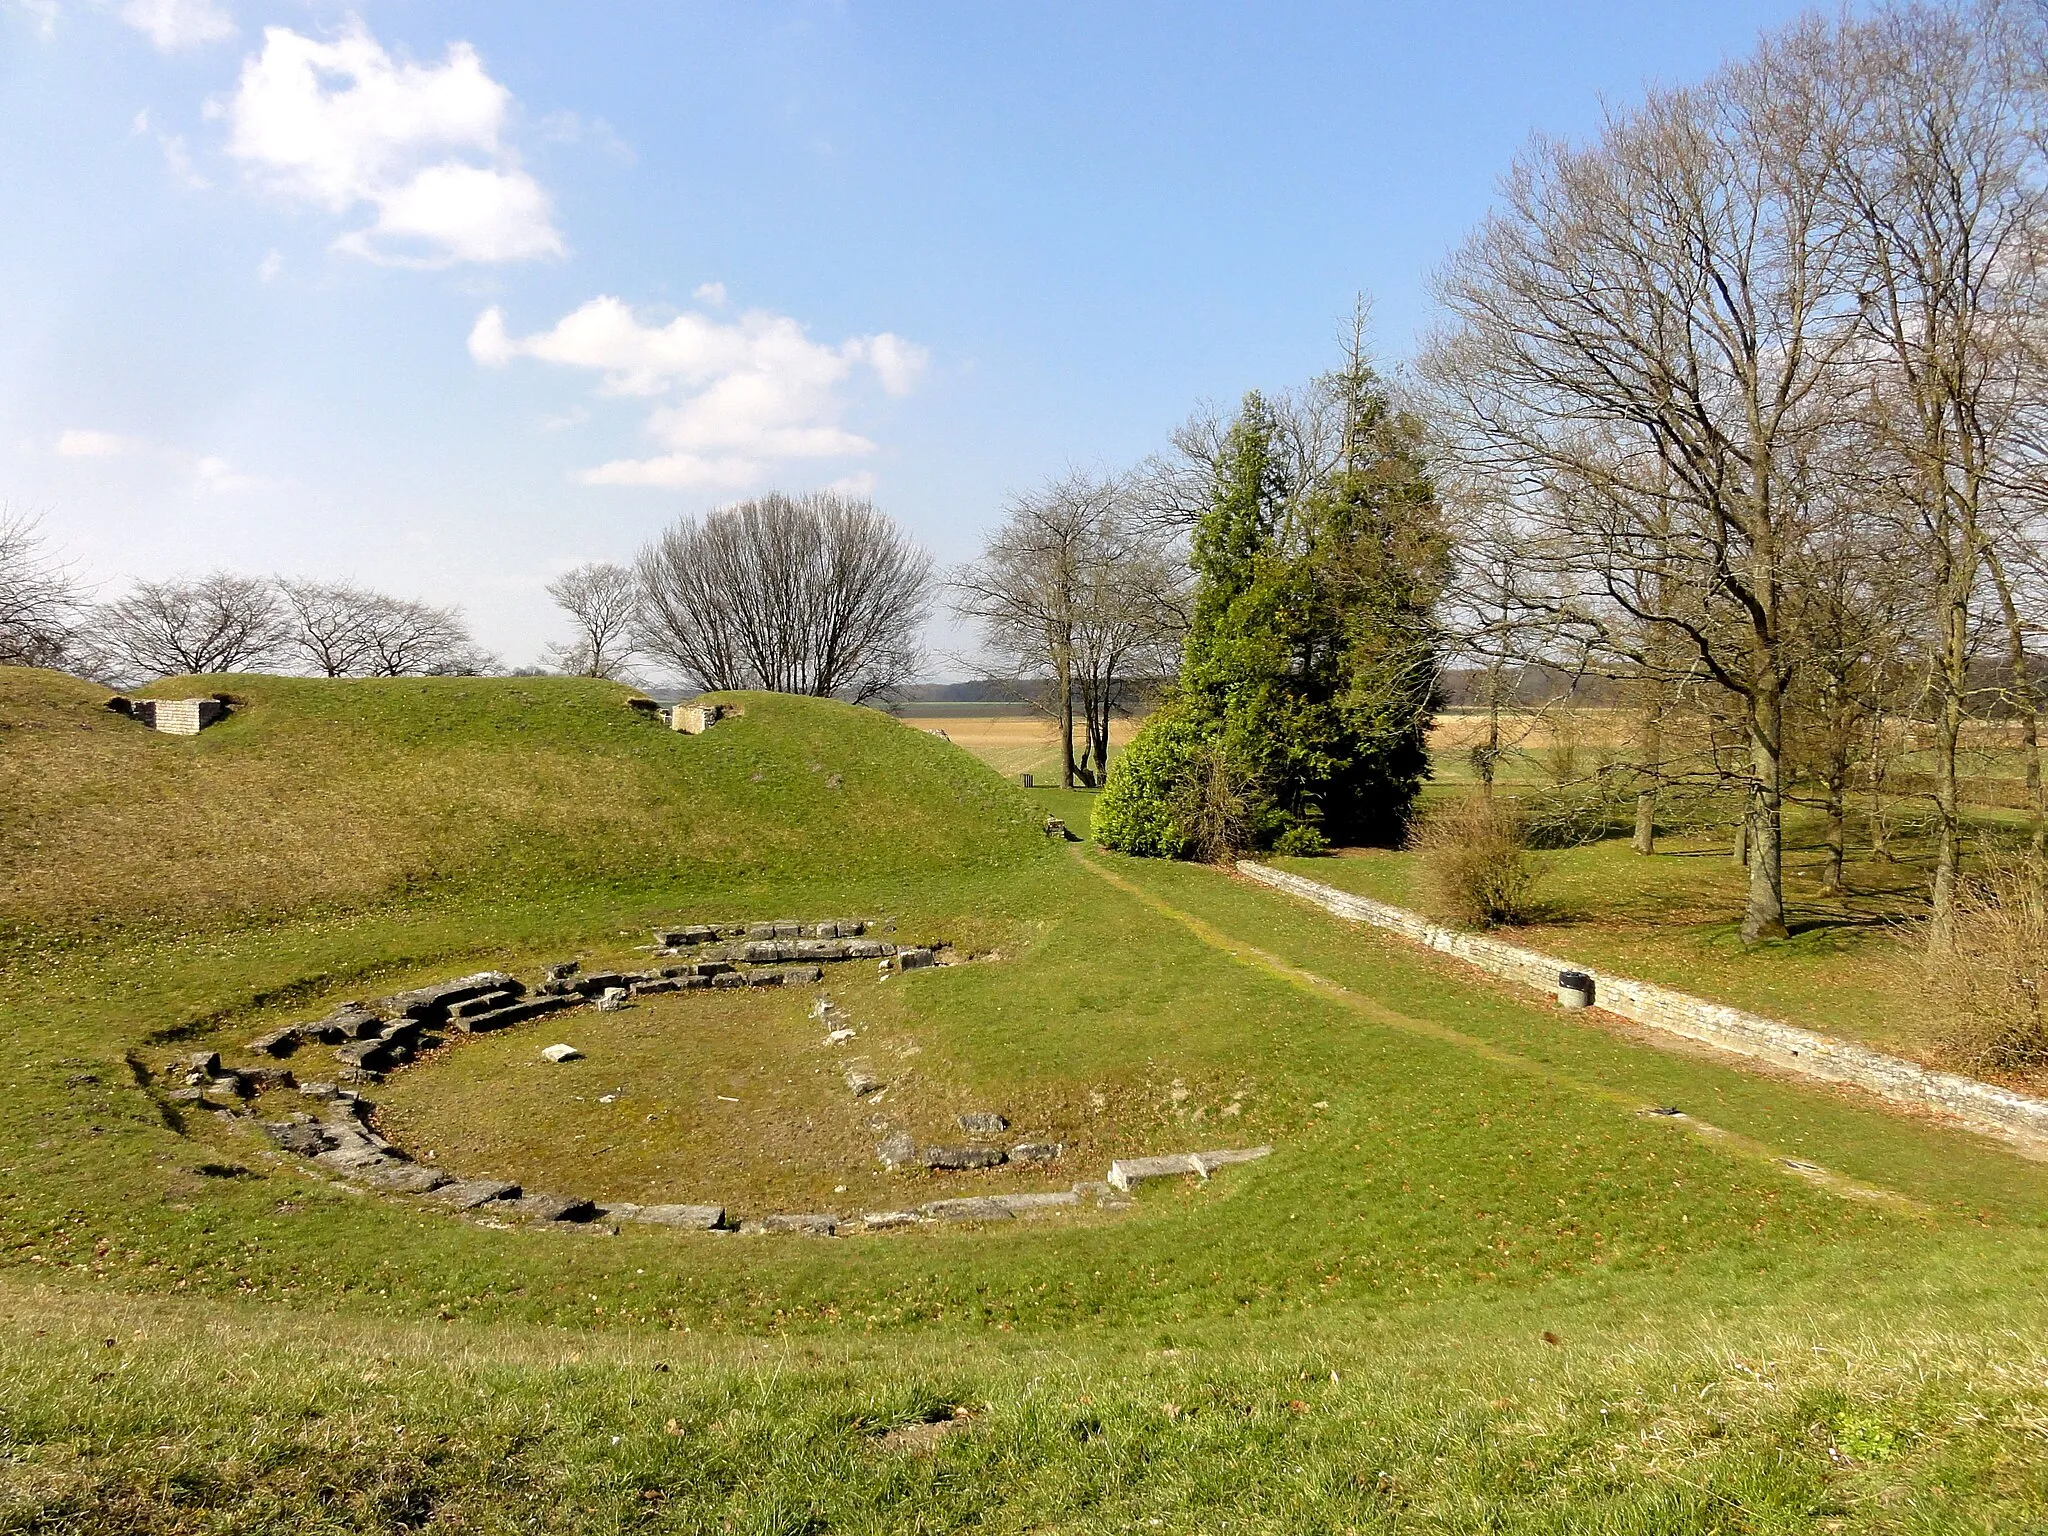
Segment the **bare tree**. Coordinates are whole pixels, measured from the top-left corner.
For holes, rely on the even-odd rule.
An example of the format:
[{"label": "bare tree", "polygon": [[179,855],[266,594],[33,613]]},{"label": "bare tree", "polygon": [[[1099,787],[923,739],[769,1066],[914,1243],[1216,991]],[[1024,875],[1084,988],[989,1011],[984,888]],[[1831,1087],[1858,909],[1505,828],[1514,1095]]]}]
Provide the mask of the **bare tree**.
[{"label": "bare tree", "polygon": [[641,601],[637,633],[639,650],[705,690],[748,688],[866,701],[892,692],[912,677],[922,661],[920,630],[929,612],[932,578],[931,558],[868,501],[821,492],[795,498],[775,493],[679,522],[641,552],[637,565]]},{"label": "bare tree", "polygon": [[139,582],[125,598],[92,611],[89,639],[104,655],[110,672],[124,681],[142,681],[161,676],[252,671],[283,661],[291,645],[291,630],[273,585],[264,579],[219,570],[191,581]]},{"label": "bare tree", "polygon": [[592,562],[569,570],[548,585],[549,594],[574,623],[577,638],[569,644],[550,646],[548,655],[561,669],[577,675],[618,680],[634,656],[640,585],[632,570],[614,563]]},{"label": "bare tree", "polygon": [[0,509],[0,666],[61,667],[75,649],[73,631],[83,602],[71,572],[46,552],[37,521]]},{"label": "bare tree", "polygon": [[1957,757],[1972,683],[1973,612],[2002,525],[1998,485],[2026,404],[2042,383],[2029,337],[2048,299],[2042,256],[2048,233],[2048,193],[2037,139],[2038,105],[2025,70],[2023,24],[2015,8],[1989,4],[1965,8],[1889,7],[1862,23],[1808,28],[1797,39],[1809,74],[1839,78],[1855,94],[1855,133],[1829,181],[1854,240],[1852,280],[1861,297],[1869,426],[1874,456],[1890,469],[1891,498],[1932,601],[1928,669],[1939,829],[1929,942],[1947,942],[1963,846]]},{"label": "bare tree", "polygon": [[[1124,704],[1135,675],[1162,670],[1184,626],[1185,571],[1171,556],[1167,526],[1131,514],[1124,481],[1075,470],[1011,502],[1005,520],[987,539],[981,557],[956,571],[950,583],[954,612],[978,624],[992,671],[1044,681],[1043,706],[1057,721],[1064,785],[1097,784],[1107,767],[1111,718]],[[1075,743],[1077,703],[1084,740],[1077,758]]]},{"label": "bare tree", "polygon": [[330,678],[415,675],[471,675],[495,670],[495,660],[475,645],[458,610],[395,597],[348,582],[280,581],[276,584],[287,614],[287,647],[317,673]]},{"label": "bare tree", "polygon": [[1657,92],[1635,113],[1610,117],[1597,144],[1581,151],[1541,142],[1514,169],[1497,212],[1440,275],[1438,293],[1453,323],[1433,341],[1425,366],[1462,453],[1509,488],[1533,553],[1550,574],[1553,617],[1627,668],[1703,673],[1742,705],[1751,854],[1743,933],[1748,940],[1785,934],[1781,857],[1785,694],[1796,661],[1784,598],[1806,544],[1799,498],[1786,493],[1801,441],[1825,415],[1828,381],[1856,334],[1843,230],[1825,195],[1847,132],[1838,106],[1799,71],[1795,49],[1781,41],[1696,90]]}]

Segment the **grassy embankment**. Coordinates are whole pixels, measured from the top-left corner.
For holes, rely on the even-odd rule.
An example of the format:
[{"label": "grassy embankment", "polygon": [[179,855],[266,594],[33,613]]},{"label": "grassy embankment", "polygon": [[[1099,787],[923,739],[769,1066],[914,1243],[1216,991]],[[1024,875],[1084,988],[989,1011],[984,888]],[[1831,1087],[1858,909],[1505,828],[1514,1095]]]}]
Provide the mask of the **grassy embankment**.
[{"label": "grassy embankment", "polygon": [[[0,1097],[0,1529],[37,1530],[1417,1530],[2012,1530],[2046,1519],[2048,1169],[1849,1099],[1644,1049],[1451,975],[1276,895],[1216,875],[1064,851],[1035,832],[1042,805],[954,749],[869,713],[768,698],[701,739],[659,732],[599,685],[525,680],[346,685],[231,679],[242,713],[194,741],[153,737],[94,711],[95,695],[39,674],[0,673],[5,947],[0,1022],[12,1044]],[[1085,1155],[1272,1140],[1270,1161],[1143,1199],[1139,1211],[819,1242],[652,1233],[581,1237],[491,1228],[333,1188],[212,1122],[166,1116],[139,1077],[177,1048],[223,1044],[335,1000],[479,965],[622,956],[652,919],[878,913],[1002,958],[886,983],[831,981],[934,1124],[956,1105],[992,1102],[1077,1139]],[[521,1177],[733,1181],[745,1197],[859,1208],[875,1193],[798,993],[687,999],[575,1023],[593,1048],[578,1077],[533,1080],[525,1029],[393,1079],[393,1114],[459,1101],[446,1134],[483,1134]],[[761,1091],[740,1136],[711,1107],[738,1082]],[[1669,1102],[1732,1134],[1715,1140],[1635,1111]],[[921,1452],[883,1434],[964,1411]],[[1817,1162],[1874,1199],[1792,1175],[1778,1156]]]}]

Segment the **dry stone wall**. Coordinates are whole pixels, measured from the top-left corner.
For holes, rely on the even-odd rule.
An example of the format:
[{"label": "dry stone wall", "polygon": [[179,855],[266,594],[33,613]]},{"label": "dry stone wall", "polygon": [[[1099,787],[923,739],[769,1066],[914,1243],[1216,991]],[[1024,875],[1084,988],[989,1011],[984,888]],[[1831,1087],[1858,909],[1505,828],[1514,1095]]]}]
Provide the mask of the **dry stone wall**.
[{"label": "dry stone wall", "polygon": [[[1002,1220],[1090,1200],[1105,1209],[1126,1206],[1129,1183],[1117,1174],[1048,1193],[989,1195],[845,1218],[829,1213],[775,1213],[736,1222],[723,1205],[604,1203],[573,1195],[534,1191],[491,1175],[464,1175],[415,1162],[370,1124],[375,1106],[360,1090],[456,1033],[476,1033],[524,1023],[582,1006],[617,1007],[630,997],[697,987],[784,985],[821,980],[823,963],[873,959],[893,973],[952,962],[945,947],[902,946],[871,936],[866,920],[692,926],[658,931],[651,949],[662,955],[689,954],[687,963],[644,970],[583,972],[576,961],[552,965],[531,989],[505,971],[484,971],[366,1002],[344,1002],[319,1019],[269,1030],[248,1043],[252,1055],[274,1059],[325,1048],[333,1057],[332,1079],[302,1079],[288,1066],[226,1066],[217,1050],[192,1053],[167,1065],[163,1099],[174,1108],[212,1111],[260,1130],[278,1150],[306,1159],[331,1175],[375,1191],[424,1199],[455,1212],[562,1229],[593,1230],[626,1223],[715,1231],[774,1232],[826,1236],[943,1221]],[[1020,1143],[1015,1147],[919,1148],[904,1134],[900,1158],[881,1151],[888,1166],[975,1168],[1056,1161],[1063,1149],[1055,1143]],[[1206,1178],[1212,1168],[1265,1155],[1264,1148],[1169,1156],[1150,1174],[1191,1173]],[[261,1120],[244,1102],[277,1091],[295,1092],[307,1108]],[[984,1136],[1009,1130],[1009,1119],[995,1110],[959,1115],[961,1130]],[[581,1053],[563,1044],[542,1051],[551,1062],[575,1060]],[[873,1079],[857,1084],[848,1077],[857,1098],[884,1087]],[[821,999],[812,1016],[833,1022],[830,1000]]]},{"label": "dry stone wall", "polygon": [[1313,903],[1341,917],[1364,922],[1460,960],[1493,975],[1555,996],[1564,973],[1575,973],[1590,982],[1592,1005],[1638,1024],[1817,1079],[1857,1087],[1877,1096],[2019,1144],[2032,1153],[2048,1154],[2048,1103],[1977,1080],[1939,1071],[1865,1047],[1657,985],[1593,969],[1483,935],[1443,927],[1416,913],[1248,860],[1236,865],[1242,875]]}]

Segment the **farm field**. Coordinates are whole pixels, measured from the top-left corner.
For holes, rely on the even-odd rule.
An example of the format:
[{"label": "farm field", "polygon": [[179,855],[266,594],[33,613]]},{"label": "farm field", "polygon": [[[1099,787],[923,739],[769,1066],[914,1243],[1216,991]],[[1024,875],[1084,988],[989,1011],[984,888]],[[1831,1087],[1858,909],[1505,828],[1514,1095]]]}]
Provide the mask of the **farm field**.
[{"label": "farm field", "polygon": [[[0,1024],[12,1046],[0,1102],[0,1531],[293,1531],[1901,1531],[2025,1529],[2048,1519],[2048,1166],[1858,1099],[1647,1048],[1497,991],[1217,870],[1130,861],[1040,834],[1047,808],[1082,826],[1085,797],[1008,785],[967,752],[863,710],[756,694],[705,737],[665,732],[607,684],[525,679],[340,684],[236,677],[237,714],[187,742],[122,729],[83,684],[0,672],[1,812]],[[1266,1161],[1141,1192],[1135,1207],[827,1239],[497,1225],[331,1183],[238,1125],[167,1101],[167,1063],[360,998],[477,969],[626,963],[655,924],[831,915],[866,915],[977,958],[890,978],[829,966],[822,986],[651,997],[484,1035],[367,1088],[387,1135],[541,1189],[842,1213],[1032,1183],[1033,1174],[884,1174],[810,1010],[822,990],[891,1079],[887,1110],[932,1137],[961,1109],[990,1107],[1068,1147],[1046,1185],[1099,1176],[1109,1156],[1270,1143]],[[542,1071],[537,1050],[572,1040],[585,1059]],[[1719,1138],[1641,1112],[1676,1104]],[[1372,859],[1309,860],[1320,879]]]}]

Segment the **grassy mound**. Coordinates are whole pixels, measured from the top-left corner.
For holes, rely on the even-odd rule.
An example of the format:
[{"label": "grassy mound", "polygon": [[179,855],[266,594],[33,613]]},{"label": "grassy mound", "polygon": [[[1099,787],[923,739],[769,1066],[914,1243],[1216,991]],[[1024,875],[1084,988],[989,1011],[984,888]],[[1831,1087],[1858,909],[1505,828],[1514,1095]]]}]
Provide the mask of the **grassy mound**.
[{"label": "grassy mound", "polygon": [[146,698],[229,692],[234,713],[194,739],[159,735],[105,709],[106,691],[55,672],[0,668],[0,925],[63,932],[165,918],[185,924],[452,894],[519,898],[571,890],[696,892],[808,880],[824,865],[851,882],[1043,856],[1028,806],[971,757],[870,710],[770,695],[728,696],[739,715],[699,738],[671,732],[655,717],[626,707],[630,689],[569,678],[328,680],[242,676],[166,680],[141,691]]},{"label": "grassy mound", "polygon": [[[0,1531],[60,1531],[1591,1530],[1624,1532],[2029,1529],[2048,1521],[2048,1169],[1837,1093],[1650,1049],[1215,871],[1056,849],[1037,832],[1032,799],[951,746],[866,711],[767,697],[700,739],[635,719],[617,689],[552,679],[343,684],[208,679],[244,699],[238,716],[191,741],[155,737],[103,713],[97,692],[45,674],[7,674],[0,1060]],[[923,1126],[984,1106],[1075,1144],[1069,1179],[1113,1155],[1272,1141],[1269,1160],[1142,1196],[1137,1211],[818,1240],[637,1231],[607,1237],[492,1226],[336,1187],[232,1125],[166,1104],[156,1072],[174,1050],[223,1047],[338,1000],[489,965],[624,958],[649,920],[882,914],[1003,959],[831,986]],[[571,1192],[795,1202],[847,1212],[975,1187],[877,1173],[801,989],[676,997],[574,1021],[587,1060],[541,1074],[533,1029],[477,1041],[378,1090],[393,1129],[478,1171],[591,1181]],[[1640,1111],[1677,1104],[1719,1137]]]}]

